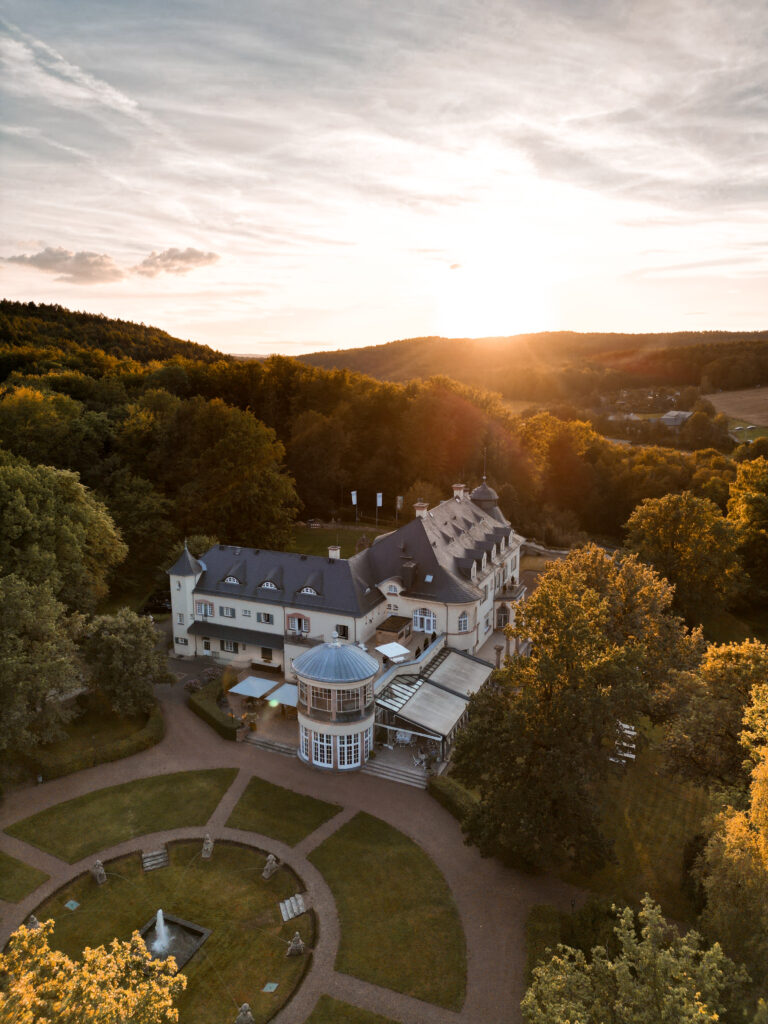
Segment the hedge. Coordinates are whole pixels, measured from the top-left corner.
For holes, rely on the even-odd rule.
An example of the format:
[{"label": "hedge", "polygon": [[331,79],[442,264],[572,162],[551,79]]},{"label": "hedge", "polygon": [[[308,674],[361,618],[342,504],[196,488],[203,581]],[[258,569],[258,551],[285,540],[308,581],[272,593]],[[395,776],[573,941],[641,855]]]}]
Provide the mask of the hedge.
[{"label": "hedge", "polygon": [[35,772],[47,780],[70,774],[99,764],[117,760],[133,755],[154,745],[162,739],[165,733],[165,725],[160,705],[155,704],[145,725],[139,730],[131,735],[107,745],[100,746],[68,755],[66,751],[56,754],[41,748],[32,752],[29,759]]},{"label": "hedge", "polygon": [[241,723],[223,712],[216,702],[222,691],[222,685],[221,680],[217,678],[208,683],[198,692],[191,694],[188,701],[188,705],[192,711],[216,730],[223,738],[234,741]]},{"label": "hedge", "polygon": [[467,789],[457,781],[449,776],[442,775],[429,777],[427,786],[428,792],[462,824],[474,809],[477,801]]}]

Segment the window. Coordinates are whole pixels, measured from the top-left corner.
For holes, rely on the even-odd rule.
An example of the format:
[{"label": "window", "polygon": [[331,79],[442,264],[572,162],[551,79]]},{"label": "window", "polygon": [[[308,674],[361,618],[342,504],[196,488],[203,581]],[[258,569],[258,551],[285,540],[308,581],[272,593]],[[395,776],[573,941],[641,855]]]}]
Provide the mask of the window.
[{"label": "window", "polygon": [[177,591],[181,590],[181,582],[179,581],[177,581],[176,586]]},{"label": "window", "polygon": [[488,588],[487,584],[485,585],[484,585],[482,589],[483,597],[483,601],[487,600],[488,594]]},{"label": "window", "polygon": [[364,745],[364,761],[368,760],[371,748],[373,728],[371,726],[363,732]]},{"label": "window", "polygon": [[485,620],[484,625],[486,633],[491,629],[491,617],[490,613],[485,616]]},{"label": "window", "polygon": [[251,613],[252,614],[250,609],[243,609],[242,608],[241,613],[244,617],[251,617]]},{"label": "window", "polygon": [[230,640],[220,640],[220,649],[225,652],[230,653],[238,653],[238,643],[234,641]]},{"label": "window", "polygon": [[458,632],[467,632],[469,628],[469,620],[467,612],[462,612],[459,617],[458,622]]},{"label": "window", "polygon": [[176,644],[185,646],[188,645],[188,639],[184,637],[175,637],[174,639]]},{"label": "window", "polygon": [[425,577],[425,582],[430,584],[433,580],[433,575],[431,574],[426,574]]},{"label": "window", "polygon": [[263,581],[260,585],[261,589],[273,590],[277,590],[276,586],[273,582],[269,581]]},{"label": "window", "polygon": [[338,759],[339,767],[352,767],[360,765],[360,734],[356,734],[338,737]]},{"label": "window", "polygon": [[333,738],[331,734],[313,733],[313,760],[315,764],[326,765],[333,765]]},{"label": "window", "polygon": [[288,617],[288,627],[289,631],[296,632],[309,633],[310,623],[309,618],[299,615],[292,615]]},{"label": "window", "polygon": [[365,687],[365,704],[368,705],[373,701],[373,682],[368,682]]},{"label": "window", "polygon": [[214,616],[214,607],[212,602],[202,601],[196,601],[195,606],[196,614],[202,616]]},{"label": "window", "polygon": [[225,583],[230,584],[234,584],[239,585],[240,581],[235,577],[230,575],[225,578]]},{"label": "window", "polygon": [[211,642],[208,638],[204,638],[203,643],[203,648],[204,652],[210,653],[211,649]]},{"label": "window", "polygon": [[311,687],[311,706],[316,709],[331,712],[331,707],[332,691],[328,688],[316,687]]},{"label": "window", "polygon": [[182,613],[177,613],[177,624],[179,624],[183,625],[184,623],[184,614]]},{"label": "window", "polygon": [[261,660],[267,662],[271,662],[273,653],[271,648],[261,647]]},{"label": "window", "polygon": [[267,624],[271,624],[275,621],[272,613],[256,612],[256,618],[257,622]]},{"label": "window", "polygon": [[349,639],[349,630],[348,626],[341,624],[337,624],[335,629],[340,639]]},{"label": "window", "polygon": [[309,731],[305,726],[301,725],[300,728],[300,736],[301,752],[303,757],[308,760],[309,758]]},{"label": "window", "polygon": [[236,614],[236,611],[234,607],[224,606],[219,606],[219,612],[222,617],[231,618],[235,618]]},{"label": "window", "polygon": [[360,690],[358,689],[336,691],[336,706],[338,712],[349,712],[359,710],[360,706]]},{"label": "window", "polygon": [[307,689],[305,681],[299,680],[298,687],[298,696],[299,702],[306,705],[307,701]]},{"label": "window", "polygon": [[486,570],[487,560],[487,555],[483,553],[482,562],[482,570]]},{"label": "window", "polygon": [[300,593],[306,595],[317,596],[317,591],[313,587],[307,586],[301,589]]},{"label": "window", "polygon": [[398,587],[394,584],[389,584],[387,588],[387,593],[390,594],[398,594]]},{"label": "window", "polygon": [[417,631],[422,631],[426,633],[431,633],[436,631],[436,616],[434,612],[427,608],[421,608],[413,612],[413,628]]}]

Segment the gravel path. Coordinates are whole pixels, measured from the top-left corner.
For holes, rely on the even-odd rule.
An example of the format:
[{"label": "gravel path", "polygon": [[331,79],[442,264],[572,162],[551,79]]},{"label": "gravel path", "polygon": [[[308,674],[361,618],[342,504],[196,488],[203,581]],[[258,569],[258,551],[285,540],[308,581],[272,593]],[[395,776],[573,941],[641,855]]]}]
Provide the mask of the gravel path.
[{"label": "gravel path", "polygon": [[[465,845],[457,822],[424,791],[362,774],[328,774],[312,770],[297,760],[224,740],[187,709],[182,684],[158,690],[166,719],[167,734],[159,745],[121,761],[100,765],[64,778],[11,791],[0,807],[0,829],[22,818],[82,794],[143,777],[177,771],[234,766],[240,771],[204,828],[184,828],[133,839],[97,854],[103,860],[179,838],[201,838],[208,831],[214,838],[231,839],[275,853],[303,877],[320,920],[319,937],[310,971],[292,1001],[274,1020],[276,1024],[303,1024],[322,992],[408,1024],[517,1024],[520,1020],[519,1003],[522,996],[525,959],[524,925],[529,909],[537,903],[552,903],[566,910],[579,891],[549,876],[528,876],[506,868]],[[330,889],[306,855],[361,809],[379,817],[411,837],[431,856],[446,879],[458,907],[467,942],[467,997],[461,1012],[453,1013],[334,971],[339,935],[338,917]],[[252,775],[320,799],[340,804],[344,810],[292,848],[271,838],[226,827],[225,823]],[[52,877],[19,904],[0,904],[0,946],[42,900],[92,864],[95,854],[72,866],[0,831],[0,849],[48,873]],[[173,670],[193,673],[195,667],[188,662],[170,664]]]}]

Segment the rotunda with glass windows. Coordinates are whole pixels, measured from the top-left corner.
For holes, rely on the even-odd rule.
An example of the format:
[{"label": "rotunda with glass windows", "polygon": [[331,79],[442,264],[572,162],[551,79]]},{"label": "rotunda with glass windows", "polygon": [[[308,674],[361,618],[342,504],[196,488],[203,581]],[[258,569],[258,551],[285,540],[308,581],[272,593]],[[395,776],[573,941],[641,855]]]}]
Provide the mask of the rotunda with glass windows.
[{"label": "rotunda with glass windows", "polygon": [[334,633],[334,641],[315,646],[295,659],[292,666],[298,680],[299,757],[306,763],[321,769],[352,770],[360,768],[367,762],[372,746],[375,711],[373,681],[379,669],[378,661],[355,644],[342,644]]}]

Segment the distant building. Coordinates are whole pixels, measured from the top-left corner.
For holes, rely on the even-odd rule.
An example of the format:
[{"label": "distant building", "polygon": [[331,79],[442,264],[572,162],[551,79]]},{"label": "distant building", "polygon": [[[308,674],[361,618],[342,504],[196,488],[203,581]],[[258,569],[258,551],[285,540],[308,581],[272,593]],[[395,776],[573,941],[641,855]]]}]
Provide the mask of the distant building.
[{"label": "distant building", "polygon": [[671,410],[661,416],[659,422],[673,430],[680,430],[691,416],[694,414],[689,411]]}]

